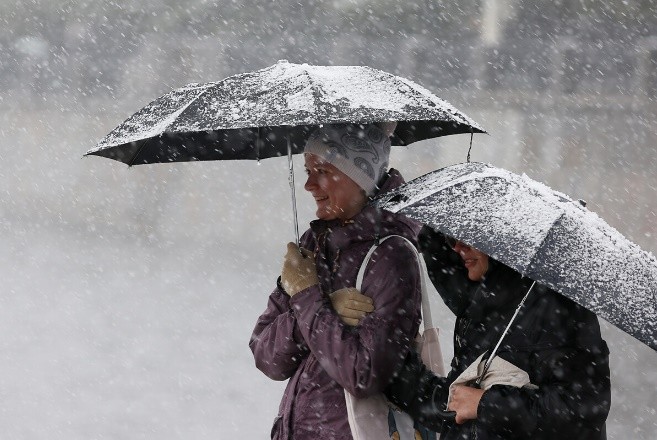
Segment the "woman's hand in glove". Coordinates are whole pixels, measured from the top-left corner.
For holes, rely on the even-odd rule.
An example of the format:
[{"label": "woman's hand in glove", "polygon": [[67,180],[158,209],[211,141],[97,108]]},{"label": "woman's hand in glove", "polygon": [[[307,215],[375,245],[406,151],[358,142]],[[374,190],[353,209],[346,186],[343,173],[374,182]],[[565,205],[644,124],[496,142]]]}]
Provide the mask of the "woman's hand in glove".
[{"label": "woman's hand in glove", "polygon": [[360,293],[358,289],[354,288],[343,288],[334,292],[329,295],[334,309],[345,324],[352,326],[358,325],[361,319],[368,313],[372,312],[374,308],[372,299]]},{"label": "woman's hand in glove", "polygon": [[292,296],[301,291],[313,285],[319,284],[314,260],[311,252],[306,249],[300,248],[295,244],[291,242],[287,246],[287,252],[285,256],[281,276],[281,284],[288,295]]}]

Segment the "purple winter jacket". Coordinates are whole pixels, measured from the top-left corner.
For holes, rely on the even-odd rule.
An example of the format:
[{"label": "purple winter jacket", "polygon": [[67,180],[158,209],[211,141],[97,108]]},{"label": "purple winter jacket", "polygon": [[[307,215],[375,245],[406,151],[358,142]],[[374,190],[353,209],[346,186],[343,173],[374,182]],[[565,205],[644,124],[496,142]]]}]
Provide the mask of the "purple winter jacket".
[{"label": "purple winter jacket", "polygon": [[[258,319],[249,344],[254,356],[257,368],[274,380],[289,380],[271,434],[273,439],[282,440],[327,439],[342,440],[352,439],[347,417],[344,388],[357,397],[369,396],[381,392],[401,365],[418,331],[421,318],[421,293],[419,267],[413,250],[401,238],[391,238],[382,243],[372,256],[363,280],[362,293],[373,298],[375,310],[366,316],[357,327],[346,326],[333,309],[328,294],[343,287],[354,287],[360,264],[378,236],[401,235],[415,243],[420,227],[418,223],[400,216],[368,206],[348,222],[315,220],[301,238],[301,246],[314,251],[320,285],[309,287],[290,298],[279,285],[270,295],[267,308]],[[402,184],[404,178],[395,170],[391,170],[381,190],[385,192]]]}]

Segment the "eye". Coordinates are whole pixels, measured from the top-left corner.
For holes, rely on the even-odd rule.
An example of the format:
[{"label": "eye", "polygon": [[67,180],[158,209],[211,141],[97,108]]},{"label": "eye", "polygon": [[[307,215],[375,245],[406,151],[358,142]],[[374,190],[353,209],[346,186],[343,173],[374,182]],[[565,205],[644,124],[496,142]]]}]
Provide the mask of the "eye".
[{"label": "eye", "polygon": [[311,169],[305,168],[305,171],[306,175],[310,176],[311,174],[318,175],[326,175],[331,174],[331,171],[327,168],[319,166],[320,167],[314,167]]}]

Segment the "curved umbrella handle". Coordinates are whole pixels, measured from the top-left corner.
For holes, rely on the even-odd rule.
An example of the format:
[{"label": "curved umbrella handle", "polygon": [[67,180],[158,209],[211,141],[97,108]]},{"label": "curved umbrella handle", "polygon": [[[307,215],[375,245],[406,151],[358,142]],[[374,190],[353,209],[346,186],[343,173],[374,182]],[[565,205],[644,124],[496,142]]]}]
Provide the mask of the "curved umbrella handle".
[{"label": "curved umbrella handle", "polygon": [[456,413],[455,411],[443,410],[436,410],[437,415],[441,418],[446,421],[451,422],[455,421]]},{"label": "curved umbrella handle", "polygon": [[439,417],[445,421],[451,422],[455,421],[456,413],[455,411],[447,410],[441,410],[435,402],[436,392],[438,389],[436,386],[433,391],[431,399],[432,405],[432,412]]}]

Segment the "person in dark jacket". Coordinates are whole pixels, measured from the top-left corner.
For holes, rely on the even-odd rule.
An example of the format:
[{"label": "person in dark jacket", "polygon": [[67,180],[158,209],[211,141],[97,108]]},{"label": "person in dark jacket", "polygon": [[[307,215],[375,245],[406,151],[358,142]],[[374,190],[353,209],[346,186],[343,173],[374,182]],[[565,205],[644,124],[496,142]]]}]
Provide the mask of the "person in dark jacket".
[{"label": "person in dark jacket", "polygon": [[605,423],[610,407],[610,383],[607,345],[601,337],[598,320],[593,313],[554,291],[537,284],[528,296],[497,352],[498,356],[528,374],[531,386],[494,385],[484,390],[469,384],[452,387],[448,410],[456,412],[455,419],[443,419],[451,383],[482,354],[490,354],[533,281],[462,242],[452,241],[451,246],[443,235],[425,227],[418,239],[431,279],[446,304],[456,315],[454,335],[454,355],[448,377],[437,377],[426,368],[416,354],[410,353],[403,366],[385,392],[388,399],[426,426],[441,431],[441,440],[464,439],[566,439],[591,440],[606,439]]},{"label": "person in dark jacket", "polygon": [[[382,392],[409,352],[421,320],[421,281],[414,251],[402,238],[392,237],[381,243],[372,256],[362,284],[364,312],[369,312],[356,328],[346,324],[353,320],[357,321],[362,315],[350,315],[344,301],[349,301],[350,289],[354,290],[358,270],[371,246],[380,238],[390,235],[400,235],[415,244],[421,225],[402,216],[379,210],[368,204],[370,196],[388,191],[403,184],[402,176],[394,169],[388,170],[389,134],[376,125],[361,126],[346,124],[323,127],[311,136],[305,148],[304,160],[308,176],[305,188],[315,200],[317,217],[300,239],[301,249],[290,242],[278,285],[270,295],[267,307],[256,323],[249,345],[253,353],[257,368],[274,380],[289,380],[271,434],[274,439],[321,439],[348,440],[352,438],[347,413],[344,389],[357,397],[365,397]],[[337,313],[331,302],[337,298],[344,298]]]}]

